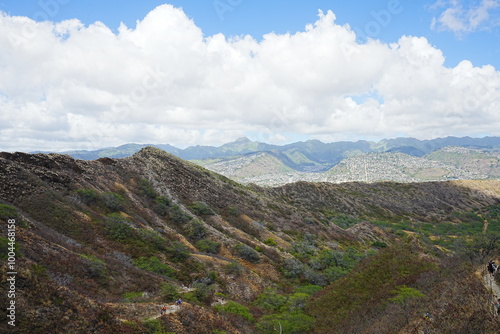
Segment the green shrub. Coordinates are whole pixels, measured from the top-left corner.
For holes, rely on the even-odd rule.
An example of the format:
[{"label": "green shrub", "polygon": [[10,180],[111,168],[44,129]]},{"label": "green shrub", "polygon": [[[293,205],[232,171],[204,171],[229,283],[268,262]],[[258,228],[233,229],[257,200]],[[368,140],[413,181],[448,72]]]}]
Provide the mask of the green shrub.
[{"label": "green shrub", "polygon": [[200,240],[206,237],[207,233],[207,229],[201,221],[197,219],[190,221],[188,228],[188,236],[193,239],[196,240]]},{"label": "green shrub", "polygon": [[170,283],[163,283],[160,287],[160,292],[162,299],[168,302],[169,301],[175,300],[179,298],[180,294],[179,288],[175,285]]},{"label": "green shrub", "polygon": [[315,285],[302,285],[304,286],[299,286],[295,291],[295,293],[304,293],[310,296],[311,296],[323,289],[321,286]]},{"label": "green shrub", "polygon": [[171,243],[171,244],[166,250],[169,255],[171,260],[175,262],[182,262],[189,258],[190,254],[189,250],[186,245],[180,242],[176,241],[175,241]]},{"label": "green shrub", "polygon": [[126,303],[133,303],[139,301],[143,297],[143,293],[141,292],[130,292],[122,294],[122,300]]},{"label": "green shrub", "polygon": [[86,265],[87,265],[87,269],[90,277],[95,278],[102,278],[106,277],[106,265],[104,261],[92,255],[88,255],[80,254],[80,256],[83,260]]},{"label": "green shrub", "polygon": [[249,308],[242,305],[233,301],[228,301],[226,304],[222,305],[216,305],[214,308],[218,311],[222,313],[226,313],[235,314],[240,316],[245,319],[249,321],[253,321],[253,317],[251,313],[250,312]]},{"label": "green shrub", "polygon": [[306,259],[311,257],[315,255],[318,250],[318,248],[315,236],[307,233],[301,241],[292,243],[291,253],[295,256],[300,259]]},{"label": "green shrub", "polygon": [[141,239],[158,250],[163,251],[167,250],[167,248],[168,240],[159,234],[159,232],[153,230],[141,228],[137,229],[137,233]]},{"label": "green shrub", "polygon": [[157,257],[153,256],[149,258],[141,257],[134,261],[134,265],[140,269],[150,271],[161,275],[170,276],[174,274],[176,271],[166,264],[161,262]]},{"label": "green shrub", "polygon": [[371,244],[372,247],[381,248],[386,248],[387,246],[387,244],[383,242],[377,241],[376,241]]},{"label": "green shrub", "polygon": [[91,205],[97,203],[100,199],[100,193],[93,189],[78,189],[76,192],[80,200],[86,205]]},{"label": "green shrub", "polygon": [[236,262],[230,262],[224,266],[223,270],[226,274],[231,275],[240,276],[243,271],[243,266]]},{"label": "green shrub", "polygon": [[264,292],[258,295],[254,305],[258,307],[263,308],[268,311],[272,311],[275,312],[281,310],[285,305],[287,301],[287,297],[279,294],[274,291],[275,290],[270,289],[266,289]]},{"label": "green shrub", "polygon": [[239,209],[234,207],[229,207],[228,206],[227,211],[230,214],[228,215],[235,216],[239,216],[240,214]]},{"label": "green shrub", "polygon": [[5,220],[11,219],[15,219],[19,216],[17,212],[16,208],[13,207],[9,205],[1,204],[0,205],[0,219]]},{"label": "green shrub", "polygon": [[265,244],[269,246],[277,246],[277,242],[272,238],[269,238],[265,240],[264,243]]},{"label": "green shrub", "polygon": [[101,195],[101,198],[103,202],[103,203],[109,210],[114,211],[119,211],[123,210],[124,206],[125,200],[122,196],[113,192],[106,192]]},{"label": "green shrub", "polygon": [[201,301],[199,302],[209,303],[212,299],[214,292],[214,286],[209,284],[201,283],[194,283],[193,286],[194,289],[193,294],[196,300]]},{"label": "green shrub", "polygon": [[191,206],[188,207],[191,211],[197,215],[202,216],[216,215],[215,214],[215,212],[204,202],[196,201],[198,202],[194,202]]},{"label": "green shrub", "polygon": [[158,195],[150,181],[144,178],[141,178],[139,181],[139,188],[142,194],[147,197],[153,199],[157,197]]},{"label": "green shrub", "polygon": [[135,235],[135,230],[130,225],[130,221],[129,221],[118,214],[113,214],[108,216],[105,222],[105,228],[111,238],[111,239],[119,241],[124,241],[128,239],[132,239]]},{"label": "green shrub", "polygon": [[169,215],[171,220],[176,223],[180,224],[184,224],[191,220],[193,218],[182,210],[179,206],[175,205],[170,208]]},{"label": "green shrub", "polygon": [[197,241],[195,245],[197,249],[201,252],[216,254],[220,251],[221,245],[220,243],[212,241],[208,239],[203,239],[198,241]]},{"label": "green shrub", "polygon": [[239,244],[234,247],[238,256],[248,261],[253,263],[257,263],[260,259],[260,257],[257,251],[256,251],[250,247],[244,244]]},{"label": "green shrub", "polygon": [[166,196],[157,196],[155,200],[154,212],[161,216],[163,216],[167,215],[170,204],[170,202]]},{"label": "green shrub", "polygon": [[348,215],[343,214],[339,214],[330,218],[330,221],[338,226],[343,228],[346,229],[351,227],[355,225],[361,221],[361,220],[358,219]]},{"label": "green shrub", "polygon": [[302,311],[304,310],[311,296],[305,293],[298,292],[288,297],[287,302],[285,306],[289,311],[301,310]]},{"label": "green shrub", "polygon": [[402,286],[397,286],[396,289],[395,289],[390,292],[396,295],[396,296],[388,299],[391,301],[400,304],[404,304],[408,302],[408,300],[415,298],[421,298],[426,296],[418,290],[410,287],[408,287],[405,285],[400,285]]},{"label": "green shrub", "polygon": [[285,277],[290,278],[298,278],[303,275],[305,269],[305,265],[299,261],[293,258],[288,258],[283,261],[282,270]]},{"label": "green shrub", "polygon": [[147,330],[147,334],[161,334],[165,333],[162,327],[161,322],[159,319],[151,319],[143,321],[144,328],[145,326]]}]

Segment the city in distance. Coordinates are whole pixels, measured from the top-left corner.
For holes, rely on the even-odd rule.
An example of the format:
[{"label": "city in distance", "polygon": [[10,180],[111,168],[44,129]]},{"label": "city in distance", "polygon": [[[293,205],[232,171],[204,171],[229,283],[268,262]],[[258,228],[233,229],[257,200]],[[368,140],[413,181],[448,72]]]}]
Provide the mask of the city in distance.
[{"label": "city in distance", "polygon": [[376,142],[362,140],[354,142],[347,141],[327,143],[316,140],[311,140],[280,146],[253,141],[244,137],[218,147],[210,146],[192,146],[182,149],[167,144],[161,145],[131,144],[91,151],[69,151],[64,153],[77,159],[92,160],[104,157],[121,158],[130,156],[147,146],[154,146],[183,159],[188,160],[243,184],[253,183],[268,186],[275,186],[298,181],[323,182],[376,182],[383,181],[406,182],[440,181],[462,179],[478,180],[483,179],[498,179],[500,175],[500,137],[473,138],[469,137],[450,137],[427,140],[420,140],[413,138],[386,139]]}]

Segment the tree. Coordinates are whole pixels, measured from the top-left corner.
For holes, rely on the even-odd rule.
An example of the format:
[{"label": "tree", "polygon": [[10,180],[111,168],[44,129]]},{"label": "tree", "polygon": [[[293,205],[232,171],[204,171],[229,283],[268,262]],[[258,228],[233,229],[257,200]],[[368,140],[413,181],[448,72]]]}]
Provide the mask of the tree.
[{"label": "tree", "polygon": [[471,240],[466,240],[460,239],[455,245],[458,253],[470,260],[472,264],[484,263],[487,258],[492,256],[496,252],[500,249],[500,235],[497,233],[488,233],[474,236]]}]

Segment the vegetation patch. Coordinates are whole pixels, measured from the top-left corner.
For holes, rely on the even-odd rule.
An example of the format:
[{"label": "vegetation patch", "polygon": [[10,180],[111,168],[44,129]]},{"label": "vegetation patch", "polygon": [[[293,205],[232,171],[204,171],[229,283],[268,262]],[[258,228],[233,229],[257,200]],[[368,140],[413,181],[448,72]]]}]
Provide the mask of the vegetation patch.
[{"label": "vegetation patch", "polygon": [[17,210],[13,207],[9,205],[4,204],[0,204],[0,219],[2,220],[15,219],[19,217]]},{"label": "vegetation patch", "polygon": [[228,301],[226,304],[222,305],[216,305],[214,308],[218,311],[222,313],[228,313],[237,315],[249,321],[253,321],[253,317],[251,313],[249,308],[242,305],[236,302],[232,301]]},{"label": "vegetation patch", "polygon": [[156,273],[162,275],[168,276],[172,276],[175,272],[171,267],[161,261],[157,257],[153,256],[148,258],[144,257],[141,257],[135,260],[134,259],[134,264],[137,268],[142,269]]},{"label": "vegetation patch", "polygon": [[255,263],[259,262],[260,258],[260,256],[257,251],[248,246],[244,244],[239,244],[234,247],[234,248],[238,256],[250,262]]}]

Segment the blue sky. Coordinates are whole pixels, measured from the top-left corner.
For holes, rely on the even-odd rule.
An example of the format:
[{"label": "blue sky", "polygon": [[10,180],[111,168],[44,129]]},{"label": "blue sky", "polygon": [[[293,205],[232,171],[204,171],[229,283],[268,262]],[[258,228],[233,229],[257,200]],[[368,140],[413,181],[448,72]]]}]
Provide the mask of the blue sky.
[{"label": "blue sky", "polygon": [[257,140],[281,144],[297,140],[318,139],[325,141],[391,138],[406,135],[423,139],[447,136],[475,136],[500,135],[500,0],[462,1],[458,0],[290,1],[234,0],[169,1],[80,1],[72,0],[0,1],[0,102],[0,150],[42,150],[89,149],[132,142],[147,143],[167,143],[181,147],[198,144],[219,145],[242,136]]},{"label": "blue sky", "polygon": [[[326,0],[292,1],[236,0],[173,0],[168,3],[181,8],[201,28],[205,35],[221,33],[227,36],[249,34],[258,39],[270,32],[284,33],[302,31],[306,24],[316,21],[318,9],[331,10],[336,14],[338,24],[348,24],[358,33],[360,40],[368,37],[377,38],[389,43],[397,41],[402,35],[425,36],[431,44],[442,50],[446,58],[446,65],[454,66],[462,60],[467,59],[477,66],[491,64],[498,69],[500,65],[500,6],[489,11],[490,18],[471,31],[454,31],[449,28],[431,29],[433,18],[438,18],[447,9],[453,6],[452,2],[440,1],[394,0],[369,0],[338,1]],[[0,2],[0,10],[13,15],[22,15],[38,20],[48,18],[53,21],[59,21],[76,18],[87,25],[99,20],[114,30],[123,22],[129,27],[134,27],[137,20],[142,20],[152,9],[167,2],[152,0],[126,2],[115,0],[89,1],[59,0],[32,1],[20,0]],[[457,1],[464,12],[481,5],[481,1]],[[397,9],[397,13],[390,13],[389,6]],[[435,5],[443,2],[443,7]],[[388,11],[391,16],[384,16]]]}]

